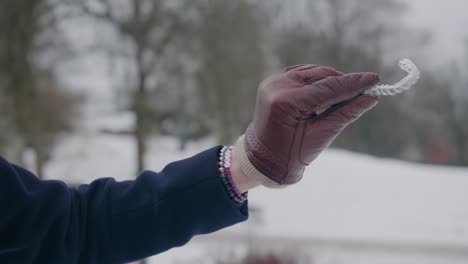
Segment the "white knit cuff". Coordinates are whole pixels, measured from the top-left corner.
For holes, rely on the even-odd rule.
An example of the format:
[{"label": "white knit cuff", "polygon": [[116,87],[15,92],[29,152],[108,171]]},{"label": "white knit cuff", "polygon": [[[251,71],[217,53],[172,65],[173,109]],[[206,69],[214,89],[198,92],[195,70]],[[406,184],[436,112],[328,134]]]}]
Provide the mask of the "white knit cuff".
[{"label": "white knit cuff", "polygon": [[235,154],[234,159],[236,159],[240,162],[240,166],[243,173],[249,178],[254,180],[265,187],[277,189],[282,188],[288,187],[290,185],[282,185],[272,180],[256,169],[253,165],[248,158],[245,148],[245,138],[243,134],[237,141],[235,147]]}]

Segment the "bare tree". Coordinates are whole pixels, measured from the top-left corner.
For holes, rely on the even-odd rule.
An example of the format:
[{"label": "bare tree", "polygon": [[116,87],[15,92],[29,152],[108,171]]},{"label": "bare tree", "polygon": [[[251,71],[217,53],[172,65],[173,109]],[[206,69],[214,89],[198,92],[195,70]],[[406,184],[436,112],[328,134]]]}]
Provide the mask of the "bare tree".
[{"label": "bare tree", "polygon": [[[418,47],[420,38],[419,34],[406,30],[400,18],[406,9],[404,2],[396,0],[326,0],[306,1],[305,5],[301,7],[307,15],[295,21],[279,25],[278,30],[280,37],[275,51],[281,64],[286,65],[302,63],[312,63],[334,67],[344,72],[371,71],[381,73],[384,78],[383,82],[393,82],[387,76],[393,77],[401,74],[395,66],[395,57],[389,63],[388,58],[389,54],[395,54],[395,50],[407,49],[406,44],[412,48]],[[335,141],[334,145],[353,150],[371,153],[375,155],[394,156],[401,155],[412,127],[410,116],[402,105],[404,100],[390,100],[382,97],[379,107],[364,116],[359,122],[352,125]],[[394,131],[395,126],[399,128],[398,132]]]},{"label": "bare tree", "polygon": [[70,132],[75,128],[74,124],[78,116],[78,107],[81,102],[81,96],[70,91],[69,89],[61,87],[52,74],[42,74],[35,79],[36,98],[32,106],[35,110],[30,113],[30,127],[27,146],[32,148],[35,152],[35,165],[38,175],[44,175],[44,164],[49,160],[52,149],[60,135],[64,132]]},{"label": "bare tree", "polygon": [[180,5],[189,6],[183,1],[138,0],[120,1],[100,0],[96,1],[83,0],[71,3],[78,6],[85,14],[111,26],[118,34],[119,39],[104,48],[118,51],[113,54],[124,58],[132,75],[130,83],[127,87],[131,109],[135,115],[134,135],[136,143],[137,157],[136,164],[138,173],[145,168],[146,141],[151,125],[158,122],[152,119],[151,103],[148,99],[150,90],[156,88],[159,74],[165,66],[161,63],[163,55],[178,36],[182,35],[185,22],[184,18],[179,9]]},{"label": "bare tree", "polygon": [[70,113],[75,101],[69,93],[60,90],[52,75],[53,68],[42,60],[42,55],[52,47],[56,48],[57,38],[56,34],[48,34],[55,31],[57,24],[56,8],[58,3],[51,0],[28,1],[24,0],[17,1],[7,0],[2,2],[0,10],[0,91],[4,98],[6,112],[9,116],[7,120],[11,123],[7,126],[17,135],[11,136],[12,141],[16,144],[19,156],[28,148],[32,149],[36,156],[36,174],[42,177],[44,164],[47,159],[47,154],[58,133],[70,127],[68,123],[72,122]]},{"label": "bare tree", "polygon": [[215,120],[215,130],[218,136],[218,142],[230,145],[237,135],[241,134],[250,120],[254,105],[257,86],[263,75],[265,62],[264,53],[262,46],[264,39],[264,32],[265,28],[262,20],[265,16],[259,6],[249,1],[223,1],[208,0],[200,2],[201,23],[198,32],[198,45],[197,56],[200,66],[197,76],[198,87],[200,93],[199,97],[204,106],[204,115]]},{"label": "bare tree", "polygon": [[[438,105],[445,106],[438,112],[441,116],[449,133],[447,133],[447,137],[452,139],[452,143],[455,150],[453,162],[456,165],[468,165],[468,124],[466,116],[468,112],[468,80],[464,74],[467,65],[461,64],[453,64],[451,68],[447,66],[448,70],[439,82],[439,93],[443,94],[437,98]],[[466,56],[468,59],[468,47],[467,45]]]},{"label": "bare tree", "polygon": [[407,8],[405,4],[398,0],[320,0],[318,1],[304,1],[304,5],[299,5],[300,1],[291,1],[297,5],[283,3],[285,8],[294,9],[302,8],[303,15],[294,21],[287,21],[277,25],[278,34],[284,34],[278,40],[277,53],[282,64],[290,64],[307,61],[339,68],[347,72],[370,68],[374,70],[383,70],[385,56],[392,53],[397,43],[407,44],[414,40],[410,36],[405,39],[400,38],[413,32],[406,31],[401,19]]}]

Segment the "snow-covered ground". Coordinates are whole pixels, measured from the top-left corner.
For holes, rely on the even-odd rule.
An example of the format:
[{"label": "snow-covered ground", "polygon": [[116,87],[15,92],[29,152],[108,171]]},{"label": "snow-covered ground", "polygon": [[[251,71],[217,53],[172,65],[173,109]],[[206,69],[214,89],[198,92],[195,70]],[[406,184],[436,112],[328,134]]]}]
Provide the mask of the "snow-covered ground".
[{"label": "snow-covered ground", "polygon": [[[218,233],[196,239],[183,248],[174,249],[164,254],[154,257],[155,263],[208,263],[206,256],[215,254],[228,256],[234,253],[226,246],[230,246],[242,254],[248,246],[264,250],[298,250],[313,255],[317,263],[468,263],[468,168],[454,168],[413,164],[401,161],[382,159],[341,150],[330,149],[324,152],[306,171],[304,179],[300,184],[284,190],[271,190],[259,188],[250,193],[250,203],[253,210],[251,219],[247,223],[232,227]],[[125,135],[112,135],[99,133],[95,123],[93,128],[69,137],[60,144],[54,154],[54,159],[46,168],[47,175],[51,178],[64,180],[70,183],[88,183],[97,177],[113,177],[120,180],[134,178],[134,144],[131,138]],[[148,169],[159,171],[168,163],[189,156],[214,145],[213,141],[209,139],[190,144],[185,152],[178,152],[176,140],[167,137],[153,138],[149,144]],[[113,127],[119,127],[119,117],[110,122]],[[123,122],[129,122],[125,116]],[[108,124],[104,119],[101,124]]]}]

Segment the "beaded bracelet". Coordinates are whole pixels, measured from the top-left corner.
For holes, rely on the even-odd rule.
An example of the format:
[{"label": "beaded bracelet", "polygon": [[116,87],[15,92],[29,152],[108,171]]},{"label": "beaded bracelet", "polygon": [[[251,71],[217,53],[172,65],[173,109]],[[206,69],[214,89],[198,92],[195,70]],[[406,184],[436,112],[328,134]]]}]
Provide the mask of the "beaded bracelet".
[{"label": "beaded bracelet", "polygon": [[232,159],[231,155],[234,148],[233,146],[228,147],[224,146],[220,151],[219,162],[219,169],[222,181],[231,199],[237,203],[244,203],[247,199],[247,193],[243,194],[239,191],[234,182],[231,175],[231,163]]}]

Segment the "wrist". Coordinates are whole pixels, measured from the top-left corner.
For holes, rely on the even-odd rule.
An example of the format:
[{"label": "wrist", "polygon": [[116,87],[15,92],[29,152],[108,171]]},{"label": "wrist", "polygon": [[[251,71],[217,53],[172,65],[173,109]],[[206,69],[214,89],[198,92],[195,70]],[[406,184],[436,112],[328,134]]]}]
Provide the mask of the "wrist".
[{"label": "wrist", "polygon": [[238,158],[239,154],[239,150],[236,148],[234,148],[233,153],[233,157],[231,165],[231,172],[233,180],[235,184],[241,193],[244,193],[250,190],[259,186],[260,186],[260,183],[247,176],[242,170],[240,162],[240,159]]},{"label": "wrist", "polygon": [[[255,159],[255,154],[254,156],[250,150],[254,160],[258,161],[254,165],[252,161],[247,152],[246,140],[246,136],[244,135],[237,140],[235,147],[235,159],[240,168],[239,170],[243,173],[244,176],[259,184],[264,186],[268,188],[284,188],[289,186],[289,184],[282,184],[272,179],[270,174],[274,172],[279,169],[276,164],[280,164],[282,161],[276,161],[272,155],[259,155],[263,157],[262,159]],[[260,150],[259,152],[264,154],[268,152]],[[271,173],[266,173],[262,172],[263,171],[268,171]],[[261,172],[258,168],[264,169]],[[261,145],[259,144],[253,144],[256,145]]]}]

